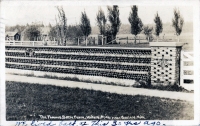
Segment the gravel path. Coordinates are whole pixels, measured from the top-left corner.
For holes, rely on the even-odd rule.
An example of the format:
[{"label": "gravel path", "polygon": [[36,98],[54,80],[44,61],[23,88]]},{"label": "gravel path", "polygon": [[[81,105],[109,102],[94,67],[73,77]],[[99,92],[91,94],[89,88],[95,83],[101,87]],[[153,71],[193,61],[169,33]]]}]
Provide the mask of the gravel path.
[{"label": "gravel path", "polygon": [[122,94],[133,95],[140,95],[153,96],[157,97],[175,99],[184,100],[192,102],[194,101],[194,94],[192,93],[177,92],[167,91],[163,91],[148,89],[138,88],[128,87],[116,86],[110,85],[96,84],[81,82],[70,81],[64,80],[60,80],[44,78],[31,77],[23,76],[16,75],[6,74],[6,80],[11,81],[21,82],[32,83],[37,83],[42,84],[59,86],[66,87],[76,88],[76,87],[85,89],[89,89],[98,90],[106,92]]}]

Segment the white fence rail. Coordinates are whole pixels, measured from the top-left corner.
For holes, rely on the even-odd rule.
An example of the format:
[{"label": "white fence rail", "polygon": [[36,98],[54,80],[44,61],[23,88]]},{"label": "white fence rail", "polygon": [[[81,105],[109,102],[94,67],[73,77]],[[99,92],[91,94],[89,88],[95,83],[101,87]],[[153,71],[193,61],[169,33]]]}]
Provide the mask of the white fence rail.
[{"label": "white fence rail", "polygon": [[5,41],[5,45],[16,45],[31,46],[57,46],[58,45],[56,41]]},{"label": "white fence rail", "polygon": [[186,89],[190,90],[194,90],[194,71],[193,60],[194,62],[193,52],[187,52],[181,51],[181,63],[180,70],[181,68],[180,73],[180,85]]}]

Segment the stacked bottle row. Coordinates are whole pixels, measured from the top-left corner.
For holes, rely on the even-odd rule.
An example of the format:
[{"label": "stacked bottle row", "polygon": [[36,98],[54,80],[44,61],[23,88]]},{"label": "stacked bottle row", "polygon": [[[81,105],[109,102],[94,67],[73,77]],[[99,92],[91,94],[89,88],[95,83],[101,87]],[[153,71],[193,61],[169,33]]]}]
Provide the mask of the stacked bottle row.
[{"label": "stacked bottle row", "polygon": [[150,71],[150,66],[144,66],[128,65],[115,64],[105,63],[99,63],[83,62],[66,61],[60,61],[48,60],[44,60],[28,59],[24,59],[10,58],[6,58],[6,62],[24,63],[32,64],[36,64],[53,65],[66,66],[83,67],[94,68],[111,69],[124,70],[133,71],[137,71],[139,72],[144,71],[148,71],[146,72]]},{"label": "stacked bottle row", "polygon": [[132,74],[121,72],[122,73],[116,72],[111,72],[96,70],[89,70],[74,68],[70,68],[72,69],[68,68],[51,67],[35,66],[26,65],[10,64],[6,64],[6,68],[21,69],[26,70],[43,71],[48,72],[46,71],[51,72],[61,73],[72,74],[83,75],[96,76],[100,76],[114,78],[127,79],[138,80],[142,79],[145,80],[149,79],[147,75],[143,74]]},{"label": "stacked bottle row", "polygon": [[[151,62],[151,58],[145,58],[133,57],[135,58],[131,57],[123,57],[107,56],[96,56],[90,55],[92,56],[80,55],[63,54],[47,54],[41,53],[37,53],[30,57],[38,58],[53,59],[61,59],[78,60],[95,61],[99,61],[112,62],[116,62],[133,63],[139,63],[150,64]],[[24,52],[5,52],[6,56],[23,57],[29,57],[27,56],[26,56]]]},{"label": "stacked bottle row", "polygon": [[141,49],[135,48],[136,49],[132,48],[133,49],[125,48],[121,49],[121,48],[92,48],[93,47],[89,48],[83,47],[84,48],[73,47],[75,48],[71,47],[72,48],[68,47],[63,48],[59,47],[59,48],[54,47],[50,48],[49,46],[49,48],[45,47],[17,47],[19,48],[11,47],[7,46],[6,49],[7,50],[16,50],[21,51],[19,50],[23,51],[29,49],[33,49],[34,51],[47,52],[47,51],[50,52],[60,52],[71,53],[69,52],[78,53],[86,53],[90,54],[94,53],[101,54],[113,54],[130,55],[151,55],[151,50],[149,49],[143,48],[139,48]]}]

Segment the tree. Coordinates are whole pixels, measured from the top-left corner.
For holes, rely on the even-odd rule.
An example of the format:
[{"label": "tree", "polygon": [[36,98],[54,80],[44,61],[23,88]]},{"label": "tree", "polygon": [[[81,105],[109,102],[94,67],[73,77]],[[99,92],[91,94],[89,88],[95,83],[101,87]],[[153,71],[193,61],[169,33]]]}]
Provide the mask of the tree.
[{"label": "tree", "polygon": [[26,27],[25,25],[18,25],[18,24],[14,26],[6,26],[5,29],[6,33],[8,31],[15,31],[19,33],[20,35],[21,33]]},{"label": "tree", "polygon": [[84,35],[81,30],[79,25],[69,25],[67,31],[67,37],[71,39],[79,37],[84,36]]},{"label": "tree", "polygon": [[172,20],[172,26],[175,28],[176,34],[178,38],[178,43],[179,41],[179,35],[181,34],[183,25],[184,24],[184,20],[182,16],[180,15],[180,11],[175,8],[174,11],[174,18]]},{"label": "tree", "polygon": [[36,25],[30,25],[25,31],[25,36],[31,41],[37,40],[35,39],[38,37],[40,37],[41,32],[38,26]]},{"label": "tree", "polygon": [[[83,35],[84,37],[84,34],[83,34],[79,25],[69,25],[67,31],[67,37],[69,41],[70,39],[70,41],[75,43],[75,45],[78,41],[78,38],[80,40]],[[80,41],[79,42],[80,44]]]},{"label": "tree", "polygon": [[[90,21],[85,12],[85,11],[81,13],[81,19],[80,26],[81,30],[85,37],[85,41],[86,39],[87,38],[90,33],[91,35],[91,28]],[[86,40],[86,44],[87,46],[87,42]]]},{"label": "tree", "polygon": [[152,31],[153,31],[153,27],[146,26],[145,25],[143,29],[144,31],[145,36],[146,34],[146,38],[148,41],[149,42],[153,40]]},{"label": "tree", "polygon": [[158,38],[160,33],[162,33],[163,28],[162,21],[159,16],[157,11],[157,15],[156,13],[154,21],[156,25],[155,28],[155,33],[157,37],[157,41],[158,43]]},{"label": "tree", "polygon": [[117,5],[113,5],[113,7],[109,6],[107,7],[108,11],[108,19],[111,25],[110,24],[111,28],[110,26],[111,30],[112,38],[115,39],[116,39],[116,36],[120,28],[121,24],[121,22],[119,16],[119,7]]},{"label": "tree", "polygon": [[48,27],[52,28],[52,26],[50,22],[48,26]]},{"label": "tree", "polygon": [[51,25],[50,29],[49,36],[52,42],[54,39],[52,38],[56,38],[57,42],[58,41],[57,32],[57,27],[55,26],[52,27]]},{"label": "tree", "polygon": [[131,25],[131,32],[134,36],[135,34],[135,44],[136,42],[137,33],[138,35],[143,29],[143,24],[141,20],[138,15],[138,7],[135,5],[134,4],[131,8],[131,13],[130,11],[129,18],[128,19]]},{"label": "tree", "polygon": [[57,35],[60,40],[59,44],[65,46],[66,46],[66,41],[67,37],[66,39],[67,31],[67,20],[64,10],[62,6],[60,7],[56,6],[58,7],[56,7],[59,13],[58,15],[58,19],[59,19],[57,23],[57,17],[56,20],[56,25],[57,31]]},{"label": "tree", "polygon": [[104,13],[102,9],[100,8],[96,18],[97,24],[97,25],[99,28],[100,33],[101,35],[105,35],[106,29],[106,24],[107,20]]}]

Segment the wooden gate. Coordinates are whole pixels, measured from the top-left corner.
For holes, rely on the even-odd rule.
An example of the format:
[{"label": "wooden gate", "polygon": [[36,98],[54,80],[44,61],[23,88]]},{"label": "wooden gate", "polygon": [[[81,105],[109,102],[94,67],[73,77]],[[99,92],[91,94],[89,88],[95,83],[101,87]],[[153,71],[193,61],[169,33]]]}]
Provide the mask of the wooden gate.
[{"label": "wooden gate", "polygon": [[194,62],[193,52],[187,52],[182,50],[181,53],[181,59],[180,74],[181,78],[180,76],[180,85],[186,89],[189,90],[194,90],[194,71],[193,60]]}]

